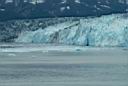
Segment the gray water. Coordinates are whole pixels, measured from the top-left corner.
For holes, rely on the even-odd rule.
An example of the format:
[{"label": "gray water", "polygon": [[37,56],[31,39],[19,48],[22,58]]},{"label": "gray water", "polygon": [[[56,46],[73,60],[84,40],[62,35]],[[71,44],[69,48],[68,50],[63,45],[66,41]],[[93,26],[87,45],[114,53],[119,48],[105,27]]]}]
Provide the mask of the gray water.
[{"label": "gray water", "polygon": [[[68,46],[59,46],[41,45],[37,46],[33,45],[28,46],[24,45],[17,46],[13,45],[13,47],[3,46],[0,49],[0,86],[128,86],[128,51],[127,49],[119,48],[91,48],[83,47],[85,48],[77,47],[77,48],[73,46],[72,47]],[[54,48],[50,50],[49,51],[50,48]],[[29,51],[32,50],[34,51]],[[21,51],[23,52],[18,52]]]}]

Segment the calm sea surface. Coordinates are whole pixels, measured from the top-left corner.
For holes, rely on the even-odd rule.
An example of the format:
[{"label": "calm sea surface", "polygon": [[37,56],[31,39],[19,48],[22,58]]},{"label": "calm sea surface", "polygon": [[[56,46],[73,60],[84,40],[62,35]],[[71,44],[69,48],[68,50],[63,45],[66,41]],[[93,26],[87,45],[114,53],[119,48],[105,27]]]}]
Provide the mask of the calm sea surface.
[{"label": "calm sea surface", "polygon": [[128,50],[124,48],[98,48],[76,47],[72,46],[72,47],[68,46],[64,46],[46,45],[37,45],[39,46],[33,45],[14,45],[16,44],[10,45],[2,45],[1,43],[0,52],[0,86],[128,86]]}]

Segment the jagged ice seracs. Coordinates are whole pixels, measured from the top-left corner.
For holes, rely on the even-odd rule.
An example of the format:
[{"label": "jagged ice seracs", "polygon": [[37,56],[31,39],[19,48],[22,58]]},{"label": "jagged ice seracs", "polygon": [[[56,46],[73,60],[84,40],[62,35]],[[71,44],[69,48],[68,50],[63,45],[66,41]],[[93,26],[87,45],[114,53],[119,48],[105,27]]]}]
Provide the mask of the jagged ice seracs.
[{"label": "jagged ice seracs", "polygon": [[82,18],[76,21],[74,21],[70,20],[63,23],[57,24],[50,26],[47,27],[43,29],[39,29],[35,31],[30,31],[22,32],[19,36],[15,41],[15,42],[30,43],[54,43],[61,44],[74,45],[91,46],[96,46],[105,47],[103,46],[112,47],[116,46],[121,47],[127,47],[128,45],[128,14],[111,14],[113,15],[108,15],[99,17],[91,18]]}]

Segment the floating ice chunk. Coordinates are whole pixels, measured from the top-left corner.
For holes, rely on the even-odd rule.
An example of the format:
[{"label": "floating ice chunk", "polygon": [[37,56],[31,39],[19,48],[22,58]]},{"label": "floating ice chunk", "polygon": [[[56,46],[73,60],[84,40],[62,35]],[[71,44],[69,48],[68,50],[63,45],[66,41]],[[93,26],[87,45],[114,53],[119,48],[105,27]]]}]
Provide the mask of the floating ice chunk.
[{"label": "floating ice chunk", "polygon": [[9,53],[8,56],[15,56],[17,55],[13,53]]}]

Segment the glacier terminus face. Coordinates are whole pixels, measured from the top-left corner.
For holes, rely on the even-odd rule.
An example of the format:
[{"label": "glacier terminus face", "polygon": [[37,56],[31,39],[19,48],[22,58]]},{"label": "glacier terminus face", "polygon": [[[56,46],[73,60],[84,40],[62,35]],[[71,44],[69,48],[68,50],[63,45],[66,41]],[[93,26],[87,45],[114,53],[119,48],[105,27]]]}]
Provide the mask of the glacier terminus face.
[{"label": "glacier terminus face", "polygon": [[21,33],[15,41],[15,42],[28,43],[54,43],[61,44],[74,45],[91,46],[96,46],[105,47],[103,46],[112,47],[116,47],[114,46],[123,47],[127,47],[128,45],[128,14],[114,14],[110,15],[104,16],[92,18],[80,18],[79,20],[75,21],[70,20],[65,22],[49,26],[43,29],[39,29],[35,31],[25,31]]}]

